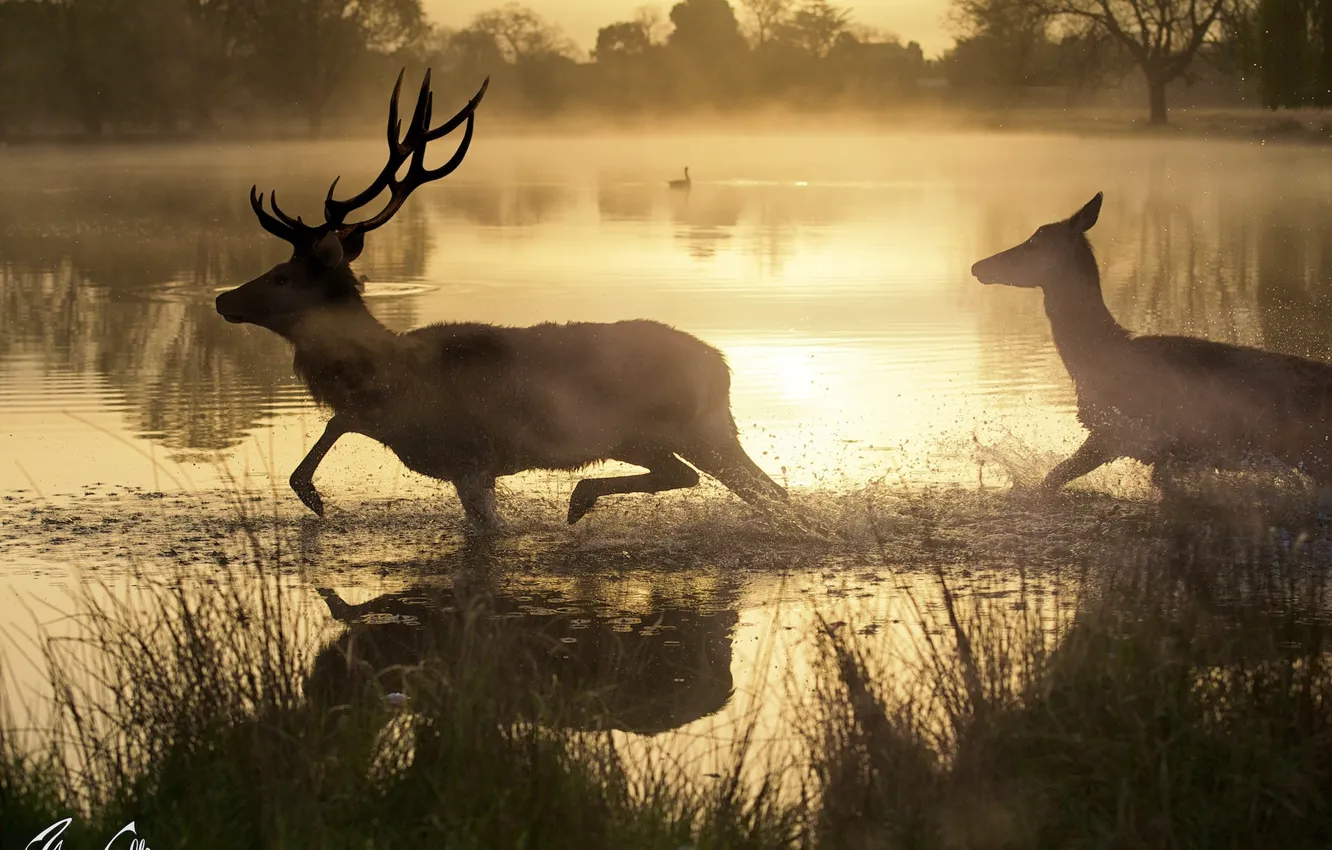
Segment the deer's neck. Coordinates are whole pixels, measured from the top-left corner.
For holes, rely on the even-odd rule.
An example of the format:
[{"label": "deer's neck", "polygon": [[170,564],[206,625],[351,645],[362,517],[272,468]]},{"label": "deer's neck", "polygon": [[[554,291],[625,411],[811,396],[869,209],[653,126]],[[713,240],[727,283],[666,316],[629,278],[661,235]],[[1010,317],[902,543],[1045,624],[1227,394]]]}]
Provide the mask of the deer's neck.
[{"label": "deer's neck", "polygon": [[318,403],[328,405],[339,413],[355,415],[381,403],[389,396],[397,373],[401,344],[399,336],[385,327],[359,301],[349,305],[321,309],[301,318],[288,334],[295,348],[294,368]]},{"label": "deer's neck", "polygon": [[1086,280],[1070,281],[1058,288],[1048,287],[1045,294],[1045,310],[1050,323],[1056,348],[1075,383],[1082,384],[1099,372],[1107,357],[1115,357],[1130,339],[1130,335],[1113,317],[1103,299],[1098,277]]}]

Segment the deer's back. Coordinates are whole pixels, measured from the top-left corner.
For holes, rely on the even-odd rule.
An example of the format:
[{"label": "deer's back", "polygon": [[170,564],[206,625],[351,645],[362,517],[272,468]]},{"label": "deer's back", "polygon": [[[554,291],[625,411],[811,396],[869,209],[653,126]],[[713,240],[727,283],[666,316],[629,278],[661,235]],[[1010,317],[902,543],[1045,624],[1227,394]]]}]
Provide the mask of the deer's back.
[{"label": "deer's back", "polygon": [[1332,436],[1332,366],[1312,360],[1245,347],[1181,336],[1145,336],[1130,339],[1122,351],[1109,354],[1087,370],[1078,387],[1080,414],[1088,426],[1123,430],[1126,441],[1151,443],[1153,447],[1189,445],[1232,453],[1261,450],[1295,461],[1329,453],[1326,437]]},{"label": "deer's back", "polygon": [[523,328],[458,323],[429,326],[405,335],[401,386],[390,412],[371,435],[392,446],[409,466],[443,478],[459,459],[486,457],[488,467],[504,474],[530,468],[574,468],[609,457],[624,446],[647,445],[674,447],[694,424],[704,420],[729,425],[729,370],[721,354],[695,337],[656,322],[546,324]]},{"label": "deer's back", "polygon": [[660,323],[643,320],[612,323],[549,323],[519,328],[455,322],[429,326],[407,334],[419,357],[445,381],[509,382],[510,390],[545,391],[557,389],[572,393],[612,396],[622,399],[701,400],[700,396],[729,391],[729,371],[720,352],[695,337]]}]

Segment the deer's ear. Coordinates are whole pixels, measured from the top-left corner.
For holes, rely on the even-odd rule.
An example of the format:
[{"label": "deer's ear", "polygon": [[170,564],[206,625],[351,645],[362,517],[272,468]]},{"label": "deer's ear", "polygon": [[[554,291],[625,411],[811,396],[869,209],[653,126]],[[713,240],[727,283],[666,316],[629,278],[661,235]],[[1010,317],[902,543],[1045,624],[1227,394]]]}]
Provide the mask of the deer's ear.
[{"label": "deer's ear", "polygon": [[1099,217],[1103,199],[1103,193],[1098,192],[1092,200],[1088,202],[1085,206],[1071,217],[1070,224],[1079,232],[1085,233],[1095,225]]},{"label": "deer's ear", "polygon": [[341,248],[345,262],[350,263],[356,260],[361,253],[364,247],[364,234],[359,231],[355,231],[341,241]]},{"label": "deer's ear", "polygon": [[324,267],[332,269],[340,265],[345,259],[343,246],[335,233],[328,232],[317,241],[313,247],[313,259]]}]

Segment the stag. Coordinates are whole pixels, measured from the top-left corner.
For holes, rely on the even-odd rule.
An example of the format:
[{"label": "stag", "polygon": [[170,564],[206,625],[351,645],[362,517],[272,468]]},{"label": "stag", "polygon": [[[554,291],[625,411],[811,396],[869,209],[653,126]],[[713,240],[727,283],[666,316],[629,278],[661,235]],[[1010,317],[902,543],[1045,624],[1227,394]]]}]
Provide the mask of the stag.
[{"label": "stag", "polygon": [[[489,80],[455,116],[431,129],[433,99],[428,70],[405,134],[398,116],[401,72],[389,103],[387,163],[366,189],[346,200],[335,200],[336,178],[324,202],[324,224],[312,225],[284,213],[270,193],[271,215],[253,186],[249,200],[263,228],[292,245],[292,257],[261,276],[216,297],[216,310],[230,323],[252,323],[285,337],[294,347],[294,368],[316,401],[334,412],[320,437],[289,478],[292,489],[310,510],[322,517],[324,505],[312,479],[317,468],[342,434],[359,433],[388,446],[411,471],[453,483],[472,528],[492,531],[500,526],[494,491],[497,478],[533,469],[576,470],[609,459],[646,468],[645,474],[581,479],[572,491],[566,520],[576,523],[602,496],[695,487],[702,469],[751,504],[764,505],[787,496],[743,451],[730,409],[730,371],[721,353],[689,334],[653,321],[551,324],[517,328],[471,323],[440,323],[399,335],[383,326],[364,305],[360,283],[350,267],[362,251],[366,234],[388,223],[416,188],[451,174],[462,163],[473,137],[475,114]],[[425,167],[427,144],[466,124],[461,143],[449,160],[434,170]],[[357,222],[347,218],[388,190],[388,202],[378,213]]]},{"label": "stag", "polygon": [[1055,345],[1075,385],[1079,418],[1090,434],[1075,454],[1057,465],[1045,478],[1044,487],[1053,491],[1107,463],[1125,456],[1151,466],[1153,483],[1165,492],[1177,485],[1177,474],[1188,469],[1234,469],[1253,456],[1266,456],[1305,473],[1320,486],[1332,485],[1332,366],[1307,359],[1184,336],[1135,336],[1114,319],[1103,299],[1096,259],[1085,233],[1098,221],[1103,196],[1099,193],[1070,219],[1042,226],[1025,242],[973,264],[972,273],[982,283],[1041,289]]}]

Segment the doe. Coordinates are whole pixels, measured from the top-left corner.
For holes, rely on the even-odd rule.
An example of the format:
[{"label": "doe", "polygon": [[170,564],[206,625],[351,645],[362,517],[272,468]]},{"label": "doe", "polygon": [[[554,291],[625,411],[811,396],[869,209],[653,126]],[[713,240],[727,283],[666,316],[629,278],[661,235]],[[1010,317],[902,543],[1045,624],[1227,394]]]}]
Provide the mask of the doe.
[{"label": "doe", "polygon": [[1265,455],[1306,473],[1321,487],[1332,484],[1332,366],[1303,358],[1184,336],[1136,336],[1117,323],[1104,302],[1096,260],[1085,233],[1097,222],[1103,197],[1100,193],[1069,219],[1041,226],[1026,242],[973,264],[972,273],[982,283],[1042,289],[1054,343],[1075,385],[1079,418],[1090,434],[1074,455],[1056,466],[1043,481],[1053,491],[1107,463],[1124,456],[1152,466],[1152,482],[1162,490],[1170,489],[1183,469],[1237,468],[1248,455]]},{"label": "doe", "polygon": [[[303,504],[322,517],[324,506],[312,480],[317,467],[341,435],[363,434],[390,448],[411,471],[454,483],[467,518],[483,531],[498,528],[494,489],[497,477],[534,469],[575,470],[610,458],[646,468],[644,474],[580,480],[571,494],[567,519],[574,524],[604,495],[685,488],[698,484],[697,466],[752,504],[786,499],[786,493],[753,462],[740,445],[730,407],[730,371],[721,353],[689,334],[655,322],[542,324],[524,329],[472,323],[440,323],[399,335],[386,328],[368,311],[350,264],[362,251],[365,235],[388,222],[417,187],[450,174],[461,164],[472,140],[475,114],[488,80],[462,110],[437,128],[430,128],[433,101],[428,70],[404,136],[398,114],[401,73],[389,104],[387,164],[367,189],[346,200],[334,200],[335,179],[324,203],[324,223],[313,227],[284,213],[270,194],[271,215],[252,187],[250,202],[263,228],[293,245],[293,256],[261,276],[216,297],[216,309],[228,322],[255,324],[280,334],[294,346],[294,368],[316,400],[334,411],[326,429],[289,478]],[[466,122],[461,144],[449,160],[437,169],[425,168],[426,146]],[[389,191],[385,208],[363,221],[347,222],[347,216]]]}]

